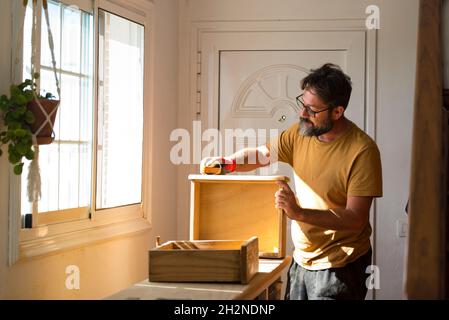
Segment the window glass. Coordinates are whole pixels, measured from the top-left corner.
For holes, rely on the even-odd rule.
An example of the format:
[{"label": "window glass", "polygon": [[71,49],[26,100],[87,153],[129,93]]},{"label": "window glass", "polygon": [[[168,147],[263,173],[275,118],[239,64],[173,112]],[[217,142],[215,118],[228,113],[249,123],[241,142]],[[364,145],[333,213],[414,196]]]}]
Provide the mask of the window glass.
[{"label": "window glass", "polygon": [[138,24],[100,9],[99,14],[99,44],[98,123],[97,170],[97,177],[96,208],[101,209],[127,205],[141,202],[142,160],[143,128],[143,87],[144,27]]}]

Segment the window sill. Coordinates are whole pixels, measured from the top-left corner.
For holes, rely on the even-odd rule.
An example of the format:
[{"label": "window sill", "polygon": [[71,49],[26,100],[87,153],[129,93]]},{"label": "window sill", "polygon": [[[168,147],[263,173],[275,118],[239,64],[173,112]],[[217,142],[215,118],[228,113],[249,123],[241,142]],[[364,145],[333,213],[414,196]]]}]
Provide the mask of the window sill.
[{"label": "window sill", "polygon": [[92,225],[88,228],[68,233],[49,235],[44,235],[37,238],[26,240],[22,238],[27,238],[27,230],[22,230],[21,235],[21,240],[19,246],[19,261],[44,256],[61,252],[102,242],[133,235],[150,230],[151,226],[150,222],[144,218],[140,217],[120,222],[100,225],[92,222],[85,222]]}]

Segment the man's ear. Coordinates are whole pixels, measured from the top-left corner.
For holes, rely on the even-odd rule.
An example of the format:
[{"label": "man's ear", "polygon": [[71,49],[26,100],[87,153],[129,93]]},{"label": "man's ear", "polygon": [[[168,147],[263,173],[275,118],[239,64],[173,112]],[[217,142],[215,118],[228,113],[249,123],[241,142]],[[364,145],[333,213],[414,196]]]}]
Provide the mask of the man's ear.
[{"label": "man's ear", "polygon": [[332,111],[332,117],[334,121],[339,120],[343,115],[345,110],[343,106],[336,106]]}]

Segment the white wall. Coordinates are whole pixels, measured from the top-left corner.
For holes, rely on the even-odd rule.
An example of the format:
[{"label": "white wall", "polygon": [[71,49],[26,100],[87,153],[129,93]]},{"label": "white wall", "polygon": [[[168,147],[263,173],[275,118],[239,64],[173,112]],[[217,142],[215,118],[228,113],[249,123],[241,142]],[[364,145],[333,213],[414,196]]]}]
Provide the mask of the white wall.
[{"label": "white wall", "polygon": [[[189,55],[190,51],[190,21],[238,20],[337,19],[362,19],[366,18],[365,9],[370,4],[378,5],[380,9],[380,29],[378,33],[377,70],[377,141],[382,155],[384,187],[384,197],[377,202],[377,214],[375,225],[377,232],[375,243],[377,250],[376,263],[380,269],[380,289],[375,292],[375,299],[402,299],[403,293],[404,247],[407,238],[397,238],[396,233],[396,220],[407,219],[404,210],[408,195],[409,185],[415,70],[417,38],[418,0],[375,1],[345,0],[225,0],[180,0],[179,37],[179,74],[179,104],[178,123],[180,127],[191,129],[194,113],[188,106],[190,83]],[[199,169],[181,165],[178,169],[178,238],[183,239],[188,237],[189,193],[187,178],[188,173]]]},{"label": "white wall", "polygon": [[381,28],[379,35],[378,60],[378,85],[377,142],[380,148],[383,164],[384,196],[377,206],[377,221],[376,225],[378,232],[376,240],[377,250],[377,261],[381,274],[380,289],[378,293],[378,298],[385,299],[399,299],[403,297],[403,288],[406,238],[397,238],[396,233],[396,221],[400,219],[407,219],[405,208],[408,197],[410,176],[412,134],[417,41],[418,7],[418,1],[383,1]]},{"label": "white wall", "polygon": [[[111,294],[147,277],[148,273],[148,249],[154,247],[156,235],[160,235],[162,240],[174,239],[176,235],[176,173],[168,158],[169,150],[169,133],[176,127],[177,99],[177,56],[178,4],[177,0],[154,0],[154,13],[155,23],[154,38],[154,100],[153,137],[152,135],[153,153],[148,165],[153,166],[151,205],[150,210],[153,228],[148,232],[121,238],[30,260],[20,261],[11,267],[7,267],[8,225],[8,176],[9,164],[5,155],[0,158],[0,299],[98,299]],[[10,48],[14,47],[10,42],[10,7],[13,0],[1,0],[0,5],[0,33],[3,44],[0,48],[0,94],[6,93],[9,87],[10,67]],[[80,267],[81,289],[68,291],[65,287],[65,267],[73,263]],[[122,160],[126,169],[126,154]]]}]

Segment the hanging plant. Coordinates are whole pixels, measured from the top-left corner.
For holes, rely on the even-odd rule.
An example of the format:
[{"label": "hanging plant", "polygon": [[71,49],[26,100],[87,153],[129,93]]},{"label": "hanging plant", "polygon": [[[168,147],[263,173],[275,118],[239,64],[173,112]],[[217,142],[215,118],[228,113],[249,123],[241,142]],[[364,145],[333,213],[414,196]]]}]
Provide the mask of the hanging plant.
[{"label": "hanging plant", "polygon": [[[33,148],[33,135],[37,144],[47,144],[53,142],[54,136],[53,127],[59,100],[53,100],[54,97],[50,92],[43,96],[36,93],[35,79],[39,78],[39,74],[35,73],[32,81],[28,79],[17,85],[11,85],[9,97],[5,95],[0,96],[0,109],[2,112],[2,119],[4,123],[4,129],[0,131],[0,157],[3,153],[2,149],[3,145],[8,145],[8,160],[13,166],[13,170],[16,175],[22,174],[24,156],[27,160],[33,160],[35,155]],[[37,98],[45,111],[45,115],[37,102]]]},{"label": "hanging plant", "polygon": [[[8,159],[13,166],[13,170],[16,175],[20,175],[23,170],[23,157],[32,160],[29,167],[27,192],[29,202],[39,201],[41,194],[41,184],[39,164],[39,144],[50,144],[54,139],[54,133],[53,128],[59,100],[53,100],[54,96],[50,92],[43,96],[39,95],[36,84],[36,80],[39,76],[36,69],[36,58],[37,42],[41,40],[37,35],[37,19],[40,12],[37,4],[37,0],[33,0],[33,7],[31,41],[31,71],[32,79],[28,79],[21,83],[10,87],[10,96],[2,95],[0,99],[0,109],[5,128],[0,133],[0,157],[2,153],[1,148],[4,144],[8,145]],[[50,26],[47,0],[42,0],[42,6],[48,33],[48,43],[51,53],[53,72],[56,84],[58,99],[60,96],[60,86],[57,74],[53,39]],[[24,19],[23,19],[19,35],[23,34]],[[27,6],[29,0],[23,0],[23,7]],[[21,46],[20,36],[16,48]],[[16,52],[16,57],[20,56]]]},{"label": "hanging plant", "polygon": [[2,112],[2,117],[5,127],[0,133],[0,157],[3,152],[1,148],[6,144],[8,147],[8,158],[10,163],[14,166],[13,170],[16,175],[21,175],[23,167],[23,156],[30,160],[34,160],[34,152],[32,149],[32,134],[30,126],[35,120],[33,113],[27,109],[27,104],[34,99],[33,93],[29,89],[32,83],[29,79],[18,85],[12,85],[10,88],[10,98],[3,94],[0,98],[0,108]]}]

